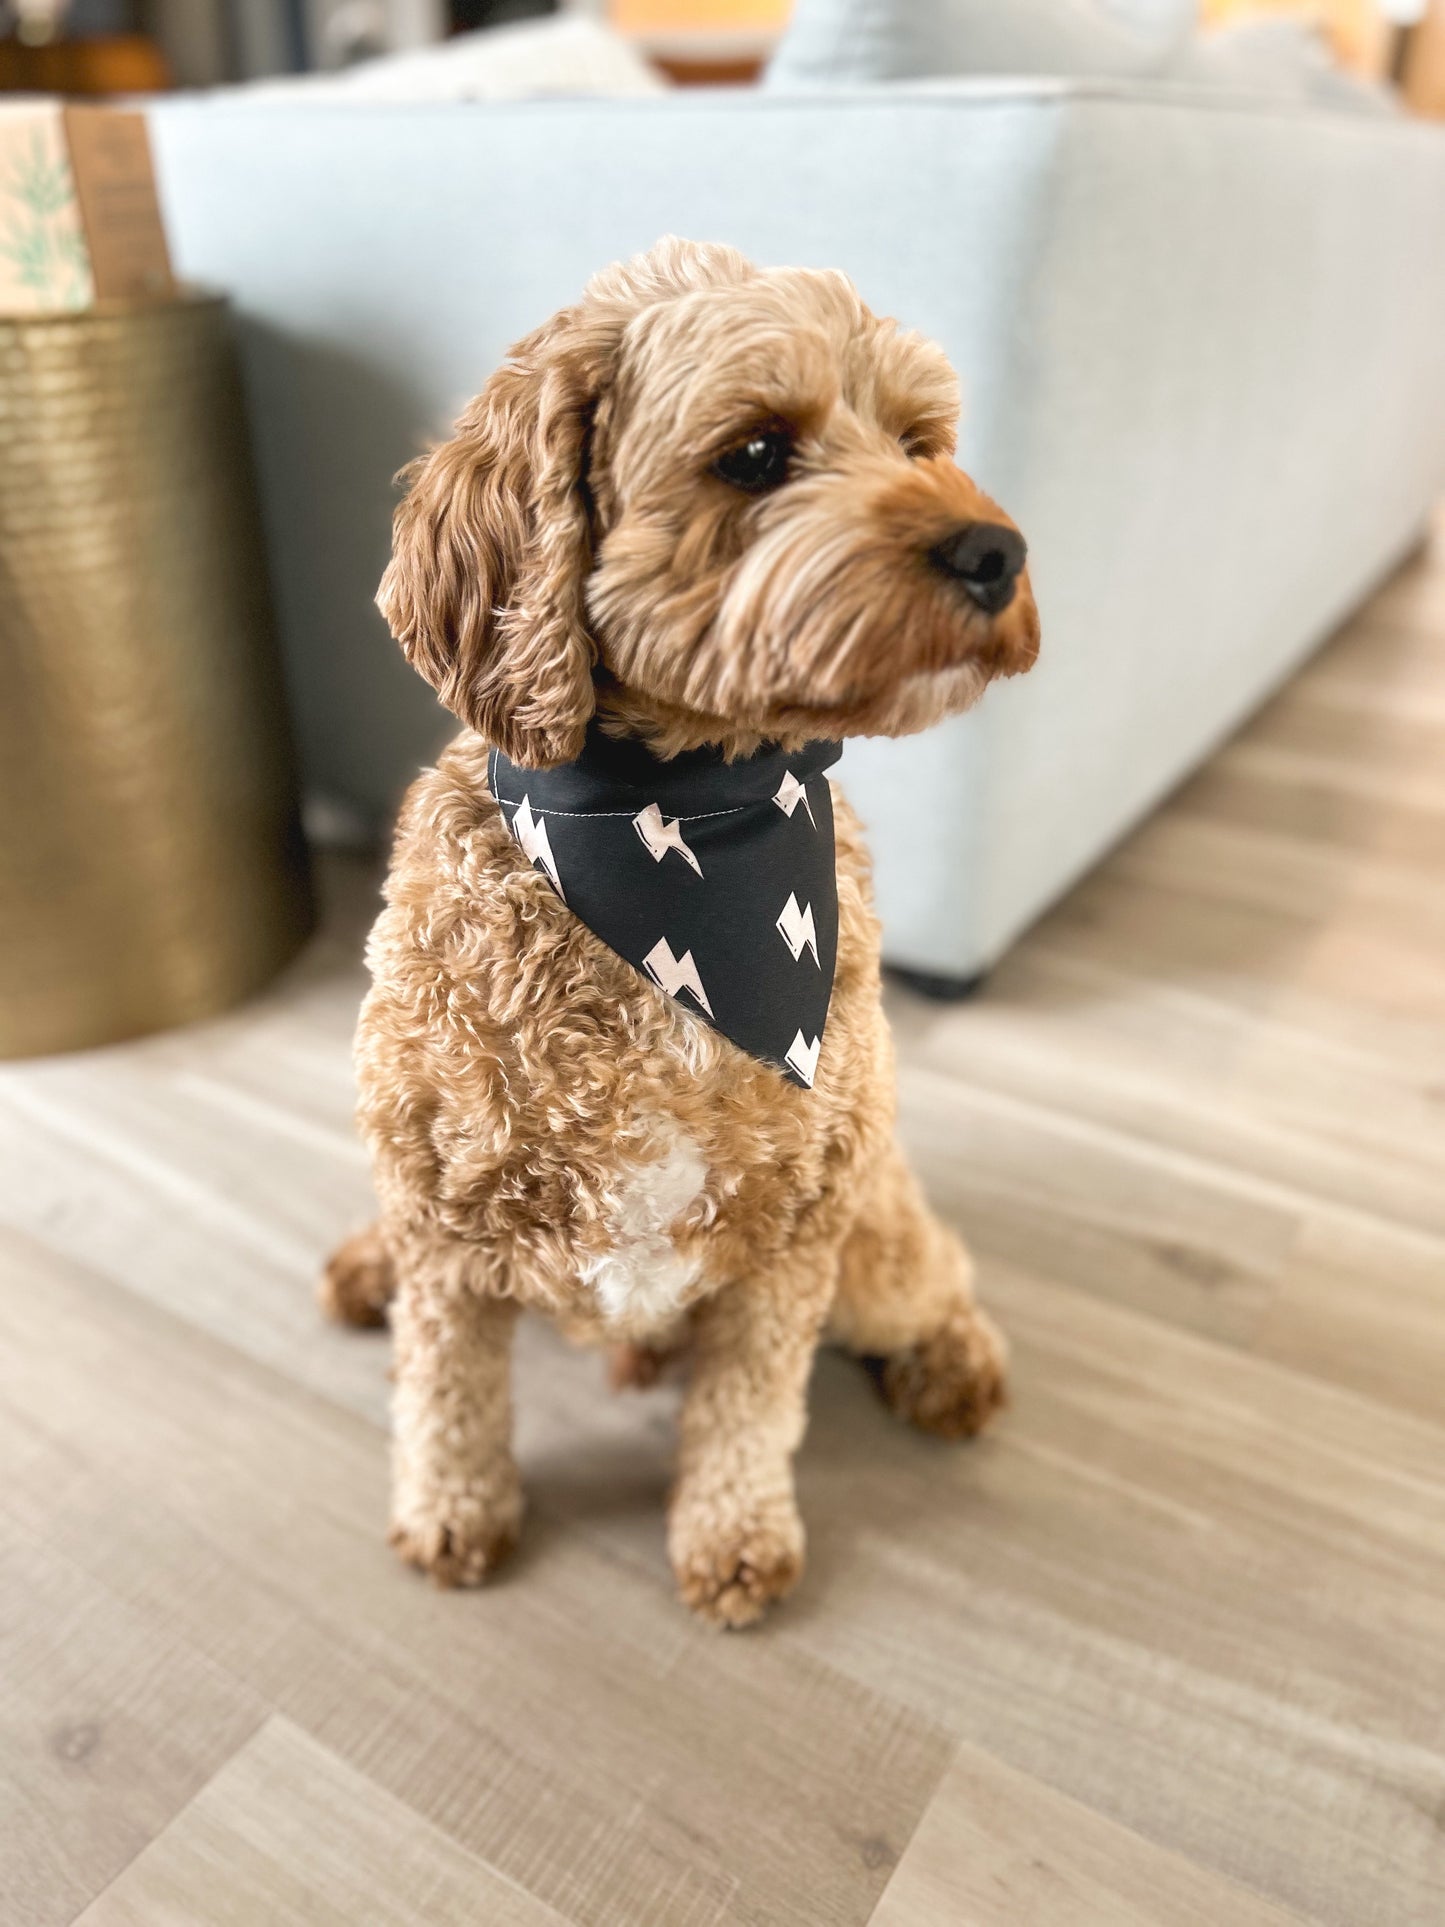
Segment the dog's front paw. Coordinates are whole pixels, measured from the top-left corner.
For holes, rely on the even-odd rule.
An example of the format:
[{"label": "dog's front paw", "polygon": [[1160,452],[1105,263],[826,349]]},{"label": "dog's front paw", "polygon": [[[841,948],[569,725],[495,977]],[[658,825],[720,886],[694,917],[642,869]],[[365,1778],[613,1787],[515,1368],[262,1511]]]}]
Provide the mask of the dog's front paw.
[{"label": "dog's front paw", "polygon": [[397,1502],[389,1532],[389,1542],[404,1562],[424,1572],[440,1587],[476,1587],[486,1582],[514,1548],[519,1535],[523,1509],[520,1487],[514,1486],[487,1496],[449,1495],[445,1502],[428,1506],[413,1499]]},{"label": "dog's front paw", "polygon": [[789,1594],[803,1573],[805,1541],[801,1519],[791,1502],[763,1507],[744,1519],[732,1519],[723,1507],[678,1498],[669,1521],[669,1549],[681,1599],[702,1618],[717,1626],[734,1629],[754,1624],[771,1604]]},{"label": "dog's front paw", "polygon": [[989,1317],[971,1305],[923,1342],[876,1362],[874,1370],[883,1398],[899,1416],[926,1433],[953,1440],[975,1436],[1007,1401],[1007,1342]]}]

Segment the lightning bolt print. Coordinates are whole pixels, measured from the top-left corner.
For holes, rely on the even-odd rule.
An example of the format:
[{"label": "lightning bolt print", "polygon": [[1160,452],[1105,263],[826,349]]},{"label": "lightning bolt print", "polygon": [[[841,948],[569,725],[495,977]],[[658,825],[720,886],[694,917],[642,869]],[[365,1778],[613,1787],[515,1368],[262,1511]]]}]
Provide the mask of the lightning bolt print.
[{"label": "lightning bolt print", "polygon": [[806,1041],[800,1028],[785,1056],[785,1063],[791,1067],[810,1089],[813,1085],[820,1051],[821,1039],[816,1036],[810,1043]]},{"label": "lightning bolt print", "polygon": [[778,790],[772,800],[790,820],[800,800],[807,812],[811,824],[816,830],[816,824],[808,797],[805,784],[797,779],[791,772],[786,771]]},{"label": "lightning bolt print", "polygon": [[659,940],[643,960],[644,967],[655,982],[672,996],[677,997],[683,989],[689,991],[706,1014],[712,1018],[713,1013],[690,949],[685,951],[681,958],[676,958],[665,936]]},{"label": "lightning bolt print", "polygon": [[784,748],[774,744],[726,765],[704,754],[696,764],[658,757],[638,741],[619,759],[590,730],[582,754],[563,769],[537,770],[512,762],[497,746],[489,750],[485,778],[515,852],[511,881],[540,909],[533,873],[566,905],[555,915],[589,930],[587,979],[579,958],[563,994],[586,1001],[592,966],[606,970],[606,952],[628,971],[635,994],[663,997],[679,1011],[675,1023],[705,1025],[760,1066],[759,1074],[791,1089],[794,1107],[814,1104],[838,1071],[825,1057],[839,943],[838,869],[833,794],[825,773],[841,757],[841,744],[820,740]]},{"label": "lightning bolt print", "polygon": [[776,925],[795,961],[799,960],[805,946],[811,950],[815,966],[821,968],[818,952],[815,923],[811,904],[800,909],[795,892],[790,894]]},{"label": "lightning bolt print", "polygon": [[541,866],[565,903],[566,899],[550,844],[545,821],[534,817],[528,798],[525,794],[512,819],[511,832],[530,862]]},{"label": "lightning bolt print", "polygon": [[703,874],[699,861],[682,836],[679,819],[665,819],[657,803],[653,802],[633,818],[633,824],[641,840],[656,863],[661,863],[668,850],[675,850],[700,878]]}]

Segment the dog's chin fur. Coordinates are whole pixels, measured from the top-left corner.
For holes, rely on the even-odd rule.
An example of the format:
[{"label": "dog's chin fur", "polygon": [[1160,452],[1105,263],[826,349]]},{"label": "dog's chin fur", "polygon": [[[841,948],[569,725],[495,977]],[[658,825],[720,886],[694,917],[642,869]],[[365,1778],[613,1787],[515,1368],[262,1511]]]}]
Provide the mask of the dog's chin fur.
[{"label": "dog's chin fur", "polygon": [[[509,1339],[517,1305],[540,1307],[579,1335],[627,1341],[634,1359],[686,1347],[692,1360],[668,1539],[682,1597],[717,1623],[743,1625],[797,1581],[804,1546],[790,1481],[813,1349],[824,1331],[873,1360],[882,1395],[913,1423],[953,1438],[977,1430],[1003,1398],[1003,1344],[974,1301],[963,1247],[931,1214],[892,1141],[892,1070],[866,861],[854,819],[836,796],[839,941],[833,996],[814,1088],[803,1092],[702,1024],[599,942],[525,861],[486,788],[487,745],[530,767],[575,758],[592,718],[669,756],[709,743],[743,756],[765,742],[913,732],[975,702],[990,679],[1027,668],[1037,650],[1038,620],[1025,574],[1008,609],[989,619],[929,560],[940,541],[969,521],[1006,519],[952,463],[957,383],[938,349],[872,316],[841,275],[757,270],[731,250],[671,242],[597,277],[581,301],[519,344],[443,445],[413,467],[379,601],[409,658],[469,727],[409,794],[369,958],[373,981],[357,1033],[361,1124],[373,1157],[383,1217],[332,1261],[326,1299],[338,1315],[374,1321],[390,1290],[396,1339],[394,1544],[442,1582],[481,1581],[516,1538],[522,1499],[510,1448]],[[794,453],[784,485],[757,498],[727,486],[714,462],[763,422],[787,424]]]},{"label": "dog's chin fur", "polygon": [[[908,675],[886,689],[837,704],[784,703],[755,719],[706,715],[603,682],[598,690],[597,713],[600,726],[611,737],[640,739],[659,757],[670,758],[704,746],[720,749],[728,761],[751,755],[768,743],[791,751],[817,740],[841,741],[854,736],[908,736],[973,706],[998,672],[983,657],[971,657],[952,667]],[[1003,670],[1004,674],[1022,673],[1023,666]]]}]

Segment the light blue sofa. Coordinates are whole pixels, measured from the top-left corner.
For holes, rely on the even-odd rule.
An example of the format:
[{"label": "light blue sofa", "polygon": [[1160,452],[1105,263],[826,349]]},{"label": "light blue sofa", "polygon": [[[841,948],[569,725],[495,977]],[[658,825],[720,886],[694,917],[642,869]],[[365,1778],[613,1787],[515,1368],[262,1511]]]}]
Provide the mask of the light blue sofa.
[{"label": "light blue sofa", "polygon": [[885,88],[819,98],[740,93],[564,103],[390,105],[371,101],[178,99],[153,110],[153,140],[179,268],[233,292],[240,313],[273,565],[307,780],[381,817],[451,727],[388,642],[370,601],[387,549],[393,469],[447,424],[515,337],[576,293],[591,270],[670,231],[735,243],[761,260],[842,266],[873,305],[937,336],[962,372],[968,401],[961,459],[1018,519],[1030,540],[1045,643],[1036,673],[916,743],[851,746],[842,774],[873,835],[888,957],[946,979],[970,979],[1279,682],[1416,539],[1445,473],[1445,134],[1417,121],[1264,106],[1156,85],[1041,82]]}]

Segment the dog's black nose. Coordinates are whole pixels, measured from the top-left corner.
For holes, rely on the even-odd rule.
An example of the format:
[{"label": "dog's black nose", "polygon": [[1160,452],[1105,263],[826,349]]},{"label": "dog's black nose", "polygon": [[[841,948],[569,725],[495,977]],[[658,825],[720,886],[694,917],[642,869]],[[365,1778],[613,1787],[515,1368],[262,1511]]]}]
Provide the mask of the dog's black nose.
[{"label": "dog's black nose", "polygon": [[946,538],[931,551],[931,559],[941,570],[958,581],[973,602],[988,615],[997,615],[1010,604],[1028,552],[1022,536],[1014,529],[1002,524],[982,522],[969,525]]}]

